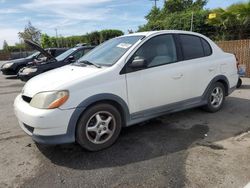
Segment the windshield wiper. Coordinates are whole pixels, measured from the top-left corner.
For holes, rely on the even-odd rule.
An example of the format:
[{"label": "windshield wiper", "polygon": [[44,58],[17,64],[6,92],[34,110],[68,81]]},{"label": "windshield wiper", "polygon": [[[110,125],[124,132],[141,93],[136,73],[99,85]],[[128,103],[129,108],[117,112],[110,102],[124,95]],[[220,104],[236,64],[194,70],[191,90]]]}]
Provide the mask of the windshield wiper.
[{"label": "windshield wiper", "polygon": [[92,65],[98,68],[101,68],[101,66],[99,65],[86,60],[82,60],[84,61],[79,61],[79,63],[83,63],[87,65]]}]

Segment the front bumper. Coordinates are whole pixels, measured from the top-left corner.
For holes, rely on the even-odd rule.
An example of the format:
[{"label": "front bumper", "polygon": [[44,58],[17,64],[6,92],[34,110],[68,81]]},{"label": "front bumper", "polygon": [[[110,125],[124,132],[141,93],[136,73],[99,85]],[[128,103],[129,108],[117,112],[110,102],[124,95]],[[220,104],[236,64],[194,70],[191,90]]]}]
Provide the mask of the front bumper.
[{"label": "front bumper", "polygon": [[18,78],[22,81],[26,82],[30,79],[36,75],[30,74],[24,74],[19,72],[17,75]]},{"label": "front bumper", "polygon": [[46,144],[56,144],[69,143],[74,142],[74,136],[68,134],[68,127],[69,121],[74,110],[74,109],[67,110],[55,109],[45,110],[47,109],[39,109],[32,107],[28,103],[23,100],[21,95],[18,95],[15,100],[14,105],[15,113],[18,119],[20,126],[28,135],[32,136],[33,140],[39,143]]},{"label": "front bumper", "polygon": [[15,70],[11,68],[1,68],[1,70],[2,74],[7,75],[16,75],[17,74]]}]

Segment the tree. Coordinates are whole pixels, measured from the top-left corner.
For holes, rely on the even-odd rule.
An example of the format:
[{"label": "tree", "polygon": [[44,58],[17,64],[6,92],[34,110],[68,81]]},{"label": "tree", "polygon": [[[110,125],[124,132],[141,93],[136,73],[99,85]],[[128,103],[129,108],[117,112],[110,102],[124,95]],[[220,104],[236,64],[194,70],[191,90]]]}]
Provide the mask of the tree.
[{"label": "tree", "polygon": [[166,0],[164,4],[164,6],[163,11],[168,14],[169,13],[173,13],[185,11],[192,10],[202,10],[207,3],[207,0],[195,0],[197,1],[191,0]]},{"label": "tree", "polygon": [[89,43],[92,45],[96,45],[100,44],[100,33],[97,31],[93,31],[95,32],[87,33],[88,44]]},{"label": "tree", "polygon": [[41,45],[43,48],[47,48],[51,47],[51,43],[50,38],[47,34],[42,34],[41,37]]},{"label": "tree", "polygon": [[147,24],[143,25],[144,26],[139,26],[139,31],[143,31],[154,30],[164,29],[163,22],[162,13],[160,9],[154,6],[151,10],[145,17],[146,21],[147,19]]},{"label": "tree", "polygon": [[30,21],[29,21],[27,25],[25,27],[23,32],[19,32],[18,34],[20,39],[28,39],[38,43],[40,43],[41,33],[41,31],[32,25]]},{"label": "tree", "polygon": [[210,19],[209,18],[208,23],[209,25],[214,27],[215,32],[214,37],[217,40],[233,40],[250,38],[250,34],[249,36],[250,30],[250,2],[246,3],[240,3],[234,4],[230,6],[225,9],[220,8],[218,9],[211,10],[211,12],[216,14],[216,18]]},{"label": "tree", "polygon": [[4,40],[3,43],[3,49],[4,51],[8,51],[8,48],[9,46],[6,40]]},{"label": "tree", "polygon": [[192,4],[193,4],[193,0],[167,0],[164,2],[164,6],[163,11],[168,14],[169,13],[174,13],[183,11],[187,9],[191,8]]},{"label": "tree", "polygon": [[50,37],[50,42],[51,46],[49,47],[57,47],[57,38],[55,37]]},{"label": "tree", "polygon": [[[151,10],[148,15],[145,16],[147,22],[148,23],[143,26],[139,26],[139,31],[155,30],[168,29],[173,29],[190,30],[190,22],[192,14],[193,12],[196,19],[198,19],[195,24],[199,27],[204,25],[206,19],[207,11],[204,10],[204,6],[206,5],[207,1],[208,0],[195,0],[197,1],[189,0],[166,0],[164,3],[164,7],[161,9],[154,7]],[[202,24],[203,25],[199,25],[197,24]]]},{"label": "tree", "polygon": [[234,18],[234,22],[237,29],[238,27],[238,31],[237,34],[238,38],[243,38],[250,37],[249,35],[250,29],[250,1],[247,3],[240,3],[234,4],[230,6],[227,8],[227,12],[229,12]]},{"label": "tree", "polygon": [[120,36],[124,34],[122,31],[118,30],[113,30],[109,29],[111,30],[104,30],[100,31],[100,41],[101,43],[112,38]]}]

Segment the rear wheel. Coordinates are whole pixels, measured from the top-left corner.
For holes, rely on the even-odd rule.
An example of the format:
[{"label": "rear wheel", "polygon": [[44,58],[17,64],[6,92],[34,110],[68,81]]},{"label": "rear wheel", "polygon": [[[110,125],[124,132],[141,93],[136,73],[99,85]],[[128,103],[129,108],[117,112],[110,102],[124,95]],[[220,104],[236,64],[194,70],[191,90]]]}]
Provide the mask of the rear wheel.
[{"label": "rear wheel", "polygon": [[211,86],[208,92],[207,99],[207,105],[203,107],[204,109],[205,110],[209,112],[216,112],[222,108],[225,98],[225,88],[223,84],[219,82],[217,82]]},{"label": "rear wheel", "polygon": [[236,88],[240,88],[242,84],[242,80],[243,79],[239,78],[237,83]]},{"label": "rear wheel", "polygon": [[118,110],[113,106],[109,104],[98,104],[93,106],[86,110],[80,118],[77,127],[76,138],[78,143],[84,148],[90,151],[96,151],[101,150],[110,146],[116,141],[120,133],[122,125],[121,116]]}]

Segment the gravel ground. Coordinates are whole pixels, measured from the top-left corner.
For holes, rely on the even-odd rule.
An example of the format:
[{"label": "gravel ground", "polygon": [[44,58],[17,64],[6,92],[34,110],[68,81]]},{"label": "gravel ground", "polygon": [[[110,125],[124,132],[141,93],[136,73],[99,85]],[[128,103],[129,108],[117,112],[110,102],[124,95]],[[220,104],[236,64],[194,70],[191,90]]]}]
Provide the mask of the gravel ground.
[{"label": "gravel ground", "polygon": [[12,107],[15,96],[20,92],[24,84],[13,77],[5,77],[0,74],[0,151],[0,187],[108,187],[223,187],[227,188],[244,187],[250,180],[250,131],[250,95],[250,79],[244,79],[242,88],[236,91],[227,98],[223,109],[219,112],[214,114],[206,113],[199,109],[194,109],[160,117],[147,122],[124,129],[117,143],[113,146],[103,151],[91,153],[85,151],[75,144],[56,146],[45,146],[35,144],[19,127]]}]

